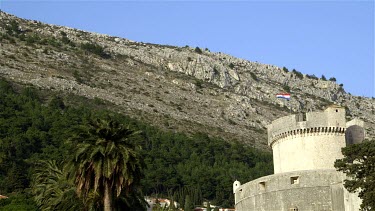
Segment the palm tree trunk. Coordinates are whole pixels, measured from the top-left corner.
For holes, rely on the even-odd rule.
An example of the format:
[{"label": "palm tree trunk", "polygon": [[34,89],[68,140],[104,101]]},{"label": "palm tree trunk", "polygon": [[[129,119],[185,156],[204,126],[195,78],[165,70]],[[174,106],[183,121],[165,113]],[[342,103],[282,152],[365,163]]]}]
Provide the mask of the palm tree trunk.
[{"label": "palm tree trunk", "polygon": [[112,195],[109,183],[107,180],[104,185],[104,211],[112,211]]}]

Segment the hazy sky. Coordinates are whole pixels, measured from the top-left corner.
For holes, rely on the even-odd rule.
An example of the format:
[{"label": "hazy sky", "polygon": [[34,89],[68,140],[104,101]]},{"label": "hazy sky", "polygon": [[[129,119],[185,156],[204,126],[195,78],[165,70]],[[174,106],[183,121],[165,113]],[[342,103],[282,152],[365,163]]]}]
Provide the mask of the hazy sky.
[{"label": "hazy sky", "polygon": [[210,0],[202,1],[70,1],[53,0],[36,1],[0,0],[0,9],[20,17],[60,25],[127,38],[135,41],[174,45],[207,48],[215,52],[223,52],[238,57],[267,64],[272,64],[290,69],[295,69],[305,74],[314,74],[319,77],[323,74],[328,78],[334,76],[338,83],[343,83],[346,91],[354,95],[371,97],[375,96],[374,75],[375,46],[374,37],[375,20],[374,15],[375,5],[373,0],[365,1],[295,1],[214,1]]}]

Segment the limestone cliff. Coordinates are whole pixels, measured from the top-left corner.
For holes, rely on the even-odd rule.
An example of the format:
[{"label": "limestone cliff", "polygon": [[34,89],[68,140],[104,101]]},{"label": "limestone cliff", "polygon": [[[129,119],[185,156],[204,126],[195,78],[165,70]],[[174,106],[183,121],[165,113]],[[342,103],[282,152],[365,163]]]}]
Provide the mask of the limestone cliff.
[{"label": "limestone cliff", "polygon": [[[89,98],[107,101],[112,104],[112,109],[149,122],[154,125],[170,130],[189,132],[202,132],[232,140],[236,139],[257,147],[266,148],[267,138],[265,126],[273,120],[290,112],[317,110],[333,103],[346,107],[348,117],[358,117],[365,121],[368,135],[372,137],[374,133],[374,99],[353,96],[345,92],[343,87],[334,82],[311,78],[297,72],[286,71],[279,67],[240,59],[221,53],[214,53],[198,48],[169,46],[137,42],[117,37],[87,32],[70,28],[45,24],[36,21],[24,20],[0,11],[0,75],[15,82],[30,85],[60,93],[71,93]],[[292,99],[288,102],[275,98],[275,94],[286,90],[291,92]]]}]

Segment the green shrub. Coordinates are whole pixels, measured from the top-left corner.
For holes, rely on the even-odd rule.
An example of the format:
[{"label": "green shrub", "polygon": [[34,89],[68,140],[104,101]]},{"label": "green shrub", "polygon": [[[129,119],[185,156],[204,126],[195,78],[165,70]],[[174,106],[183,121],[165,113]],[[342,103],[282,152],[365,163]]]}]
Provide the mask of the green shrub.
[{"label": "green shrub", "polygon": [[286,73],[290,72],[289,71],[286,67],[283,67],[283,71]]},{"label": "green shrub", "polygon": [[327,80],[325,76],[323,75],[322,74],[321,78],[324,82],[325,81]]},{"label": "green shrub", "polygon": [[86,51],[97,55],[103,58],[110,58],[110,55],[104,52],[104,48],[101,46],[97,44],[93,43],[83,43],[85,44],[81,44],[81,48]]},{"label": "green shrub", "polygon": [[232,70],[235,66],[233,63],[230,63],[229,66]]},{"label": "green shrub", "polygon": [[19,29],[19,25],[17,21],[13,20],[8,23],[10,24],[5,25],[5,29],[8,35],[13,35],[17,36],[23,32]]},{"label": "green shrub", "polygon": [[42,44],[44,43],[52,46],[57,48],[61,47],[61,43],[56,39],[51,37],[51,38],[46,39],[41,41],[40,45],[41,44]]},{"label": "green shrub", "polygon": [[38,43],[42,40],[41,39],[38,35],[35,34],[30,35],[26,36],[25,40],[27,44],[32,45],[30,44]]},{"label": "green shrub", "polygon": [[195,82],[196,87],[200,89],[203,88],[203,84],[202,80],[197,79]]},{"label": "green shrub", "polygon": [[284,85],[283,88],[283,90],[289,93],[290,91],[290,87],[288,85]]},{"label": "green shrub", "polygon": [[302,79],[303,79],[303,74],[300,72],[294,69],[292,71],[296,76],[297,78]]},{"label": "green shrub", "polygon": [[194,51],[199,54],[202,54],[202,50],[198,47],[196,47]]},{"label": "green shrub", "polygon": [[313,74],[311,75],[306,74],[306,77],[312,79],[318,80],[318,77]]},{"label": "green shrub", "polygon": [[336,78],[335,77],[331,77],[330,79],[329,77],[329,81],[336,82]]},{"label": "green shrub", "polygon": [[60,35],[63,37],[67,37],[67,35],[64,31],[60,31]]}]

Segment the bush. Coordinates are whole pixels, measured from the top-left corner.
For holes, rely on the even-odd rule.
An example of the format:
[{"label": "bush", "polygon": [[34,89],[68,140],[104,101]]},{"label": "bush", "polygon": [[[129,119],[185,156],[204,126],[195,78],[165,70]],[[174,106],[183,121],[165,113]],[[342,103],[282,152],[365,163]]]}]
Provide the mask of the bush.
[{"label": "bush", "polygon": [[306,74],[306,77],[312,79],[318,80],[318,77],[313,74],[311,75]]},{"label": "bush", "polygon": [[292,71],[296,76],[297,78],[302,79],[303,79],[303,74],[300,72],[294,69]]},{"label": "bush", "polygon": [[230,63],[229,66],[232,70],[234,67],[235,67],[233,63]]},{"label": "bush", "polygon": [[329,81],[336,82],[336,78],[335,77],[331,77],[330,79],[329,77]]},{"label": "bush", "polygon": [[8,35],[14,35],[16,36],[22,33],[23,32],[19,29],[19,25],[18,22],[14,21],[16,20],[11,20],[13,21],[9,21],[11,22],[5,26],[5,29]]},{"label": "bush", "polygon": [[30,35],[26,36],[26,40],[25,38],[26,43],[30,45],[35,43],[39,43],[41,40],[41,39],[38,35],[34,34],[32,35]]},{"label": "bush", "polygon": [[325,76],[323,75],[322,74],[321,78],[324,82],[325,81],[327,80]]},{"label": "bush", "polygon": [[202,54],[202,50],[198,47],[196,47],[194,51],[199,54]]},{"label": "bush", "polygon": [[110,55],[104,52],[104,48],[101,46],[97,44],[93,43],[83,43],[85,44],[81,44],[81,48],[86,51],[97,55],[103,58],[110,58]]},{"label": "bush", "polygon": [[286,67],[283,67],[283,71],[286,73],[290,72],[289,71]]},{"label": "bush", "polygon": [[288,85],[284,85],[283,88],[283,90],[289,93],[290,91],[290,87]]}]

